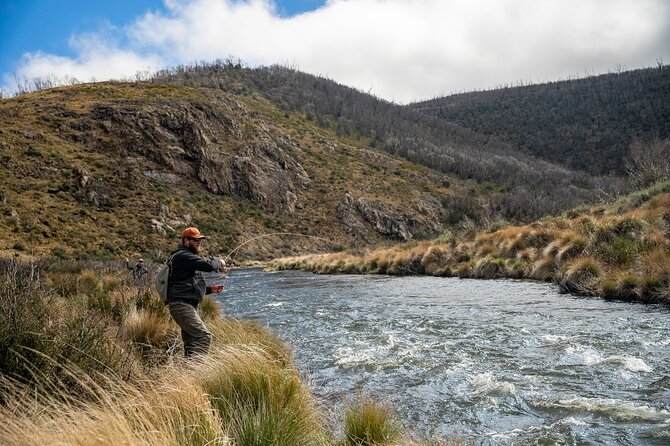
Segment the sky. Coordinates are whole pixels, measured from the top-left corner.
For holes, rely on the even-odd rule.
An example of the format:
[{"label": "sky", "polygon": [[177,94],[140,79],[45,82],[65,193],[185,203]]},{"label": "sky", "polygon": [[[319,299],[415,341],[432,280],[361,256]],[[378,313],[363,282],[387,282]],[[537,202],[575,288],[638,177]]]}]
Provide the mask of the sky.
[{"label": "sky", "polygon": [[114,79],[134,79],[136,73],[200,61],[237,57],[250,67],[275,64],[290,65],[308,73],[318,74],[400,104],[465,91],[488,89],[500,86],[544,82],[670,63],[670,0],[110,0],[0,0],[0,88],[9,94],[15,91],[17,82],[43,77],[87,81]]}]

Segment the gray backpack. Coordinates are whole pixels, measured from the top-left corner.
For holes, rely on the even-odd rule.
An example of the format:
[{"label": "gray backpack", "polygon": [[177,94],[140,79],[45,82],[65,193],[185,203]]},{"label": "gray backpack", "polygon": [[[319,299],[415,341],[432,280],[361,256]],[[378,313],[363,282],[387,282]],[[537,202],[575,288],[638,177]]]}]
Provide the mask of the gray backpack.
[{"label": "gray backpack", "polygon": [[171,273],[171,269],[172,261],[176,253],[173,253],[168,260],[160,269],[157,274],[154,282],[156,291],[159,295],[162,302],[167,305],[168,303],[168,294],[169,278]]}]

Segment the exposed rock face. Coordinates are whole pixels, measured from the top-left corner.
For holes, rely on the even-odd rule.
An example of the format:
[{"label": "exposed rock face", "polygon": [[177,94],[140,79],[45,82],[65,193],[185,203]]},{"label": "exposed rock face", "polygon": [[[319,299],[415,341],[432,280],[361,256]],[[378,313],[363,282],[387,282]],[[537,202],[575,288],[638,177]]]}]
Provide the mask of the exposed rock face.
[{"label": "exposed rock face", "polygon": [[367,234],[370,227],[379,234],[392,239],[404,241],[412,239],[419,234],[423,236],[434,235],[440,229],[435,219],[435,214],[439,210],[433,208],[434,203],[421,201],[417,206],[425,211],[429,209],[433,215],[422,219],[414,215],[410,215],[379,200],[372,201],[364,197],[355,198],[347,192],[338,206],[337,215],[349,233],[362,238],[368,242],[369,238]]},{"label": "exposed rock face", "polygon": [[182,216],[178,216],[165,205],[160,205],[159,215],[151,221],[152,228],[157,232],[163,235],[176,232],[174,228],[188,226],[191,221],[191,216],[187,214]]},{"label": "exposed rock face", "polygon": [[150,104],[131,102],[96,107],[90,115],[96,125],[79,124],[77,128],[86,129],[96,126],[97,130],[83,130],[78,138],[86,140],[102,151],[117,151],[124,155],[139,154],[168,170],[180,175],[194,175],[213,193],[248,199],[265,208],[275,211],[292,212],[299,207],[297,189],[308,187],[311,182],[301,165],[288,153],[292,148],[292,144],[282,140],[278,143],[272,139],[266,124],[230,118],[222,108],[184,101],[164,101]]},{"label": "exposed rock face", "polygon": [[64,190],[70,189],[70,191],[77,200],[87,202],[97,207],[102,207],[110,205],[110,196],[111,192],[107,186],[100,180],[92,176],[88,171],[81,169],[76,169],[73,173],[73,183],[68,187],[66,184]]},{"label": "exposed rock face", "polygon": [[265,142],[245,147],[235,154],[219,154],[201,159],[198,164],[197,176],[207,187],[211,191],[215,193],[247,198],[263,207],[276,210],[294,211],[297,203],[297,197],[295,193],[296,184],[306,188],[310,183],[309,178],[301,165],[274,144],[268,142]]}]

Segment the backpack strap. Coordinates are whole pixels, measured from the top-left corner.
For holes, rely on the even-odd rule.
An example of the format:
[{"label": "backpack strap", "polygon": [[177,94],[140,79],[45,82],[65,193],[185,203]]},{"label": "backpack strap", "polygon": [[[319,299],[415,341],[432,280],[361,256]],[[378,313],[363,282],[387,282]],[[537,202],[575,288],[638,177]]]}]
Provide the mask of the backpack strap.
[{"label": "backpack strap", "polygon": [[166,293],[167,291],[166,304],[169,304],[170,299],[169,298],[169,284],[172,273],[172,264],[174,257],[179,253],[179,249],[173,253],[171,255],[166,262],[166,264],[168,267],[167,288]]}]

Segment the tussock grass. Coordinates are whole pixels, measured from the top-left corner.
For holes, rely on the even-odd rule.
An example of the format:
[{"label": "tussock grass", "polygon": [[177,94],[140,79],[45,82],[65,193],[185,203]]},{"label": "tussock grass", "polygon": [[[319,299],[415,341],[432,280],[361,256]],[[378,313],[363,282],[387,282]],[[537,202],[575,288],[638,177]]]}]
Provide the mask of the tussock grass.
[{"label": "tussock grass", "polygon": [[391,408],[387,405],[377,403],[368,398],[353,404],[346,411],[344,424],[346,445],[351,446],[367,446],[390,445],[396,444],[402,438],[402,431],[399,423],[393,414]]},{"label": "tussock grass", "polygon": [[166,317],[162,317],[152,312],[142,309],[131,308],[125,316],[121,325],[121,331],[125,339],[130,341],[135,344],[151,346],[158,346],[162,344],[166,341],[170,327],[170,322]]},{"label": "tussock grass", "polygon": [[296,371],[273,360],[271,356],[259,348],[249,347],[244,348],[231,346],[213,353],[211,360],[202,364],[197,373],[199,383],[209,396],[212,405],[217,411],[224,425],[228,426],[228,433],[235,444],[243,446],[248,445],[262,445],[289,446],[312,445],[322,443],[325,435],[319,422],[320,417],[308,391],[300,379]]},{"label": "tussock grass", "polygon": [[205,296],[198,309],[201,317],[206,321],[218,319],[222,314],[222,309],[220,305],[211,295]]},{"label": "tussock grass", "polygon": [[100,373],[128,374],[135,366],[129,362],[122,346],[118,344],[112,335],[113,322],[103,313],[90,310],[78,300],[62,298],[47,285],[44,264],[24,264],[14,260],[6,260],[2,262],[0,285],[0,373],[24,381],[33,380],[35,370],[54,380],[64,378],[57,364],[62,363],[73,364],[91,374]]},{"label": "tussock grass", "polygon": [[261,349],[275,361],[285,366],[290,366],[293,362],[293,353],[289,346],[282,340],[268,331],[265,327],[249,321],[243,321],[230,318],[213,320],[208,323],[208,329],[212,332],[214,341],[214,346],[250,346]]},{"label": "tussock grass", "polygon": [[597,295],[596,291],[599,279],[602,273],[602,267],[596,259],[587,257],[578,259],[567,265],[565,270],[560,273],[558,280],[558,284],[564,291],[582,295]]},{"label": "tussock grass", "polygon": [[492,232],[469,232],[429,242],[413,243],[369,251],[362,255],[342,253],[337,254],[278,259],[271,263],[270,268],[283,269],[299,269],[324,273],[422,274],[490,279],[505,277],[531,279],[556,282],[562,290],[579,295],[600,296],[610,299],[615,299],[670,303],[670,286],[668,253],[670,249],[670,198],[669,183],[665,181],[614,203],[591,209],[584,207],[568,212],[560,217],[538,221],[524,226],[512,226]]},{"label": "tussock grass", "polygon": [[43,444],[92,445],[222,445],[232,445],[225,431],[225,426],[213,409],[205,392],[183,369],[171,369],[170,373],[157,376],[153,379],[134,384],[115,378],[107,378],[103,385],[92,384],[81,370],[70,368],[66,372],[86,391],[75,396],[65,386],[24,386],[4,381],[4,395],[12,395],[11,403],[0,407],[3,422],[0,426],[0,444],[7,445]]},{"label": "tussock grass", "polygon": [[544,281],[548,281],[552,280],[555,276],[557,266],[554,258],[550,257],[543,257],[534,263],[529,275],[530,278],[537,280]]}]

